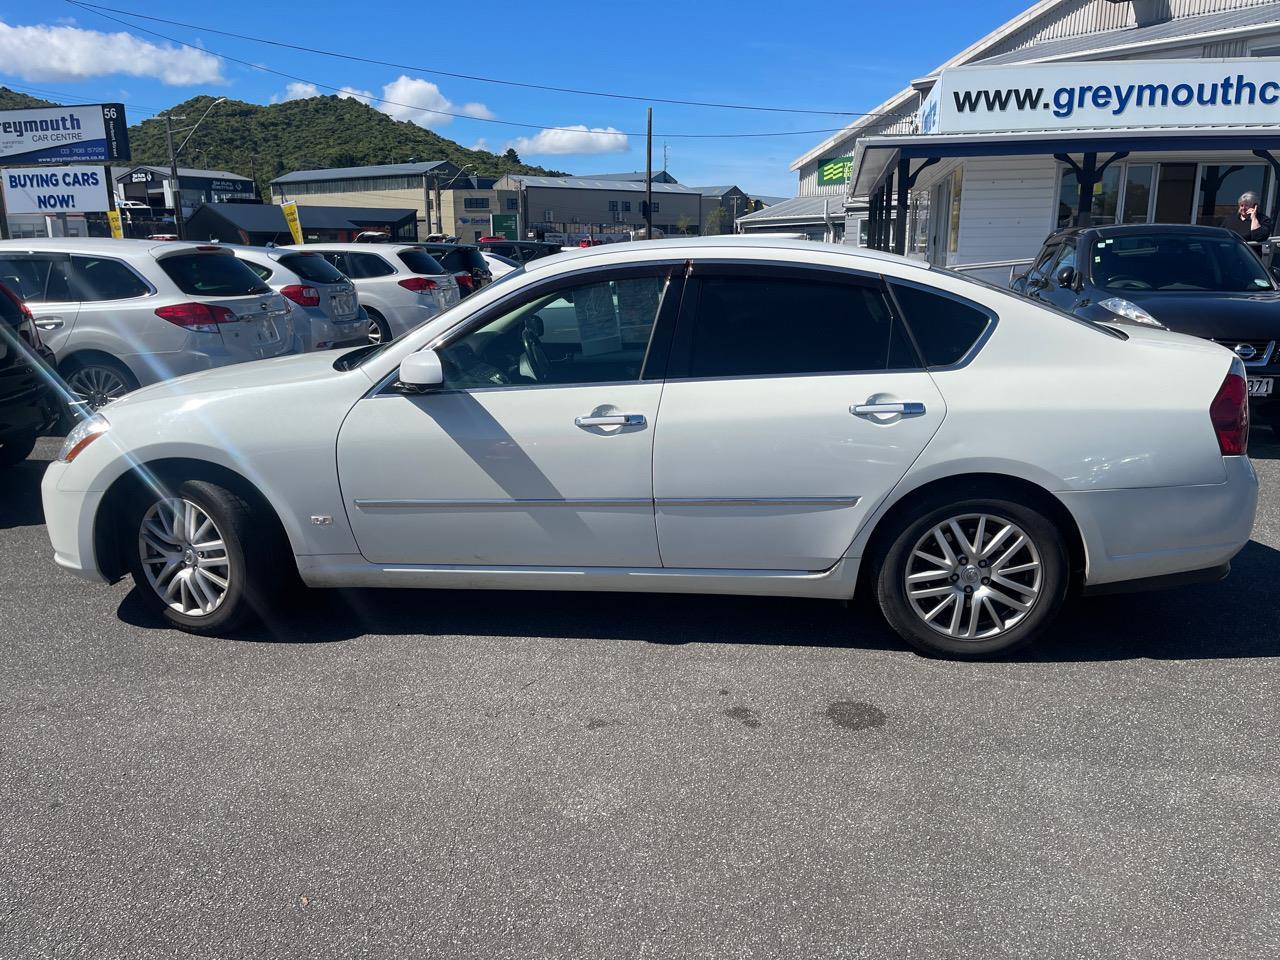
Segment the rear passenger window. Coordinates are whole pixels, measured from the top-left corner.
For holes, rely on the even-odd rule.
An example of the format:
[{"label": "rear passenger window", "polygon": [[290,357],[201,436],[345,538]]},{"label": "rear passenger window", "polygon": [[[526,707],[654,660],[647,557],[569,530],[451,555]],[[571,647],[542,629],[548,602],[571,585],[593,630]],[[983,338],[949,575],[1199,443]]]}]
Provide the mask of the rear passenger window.
[{"label": "rear passenger window", "polygon": [[347,275],[353,279],[373,278],[395,274],[395,269],[378,255],[359,253],[347,253],[345,257],[347,268]]},{"label": "rear passenger window", "polygon": [[689,350],[689,377],[722,377],[859,372],[919,367],[904,334],[894,321],[881,289],[875,285],[833,280],[733,276],[702,279]]},{"label": "rear passenger window", "polygon": [[272,276],[272,271],[264,266],[248,261],[243,261],[262,281],[266,281]]},{"label": "rear passenger window", "polygon": [[72,275],[72,287],[76,299],[88,302],[99,302],[131,299],[148,295],[150,290],[146,283],[126,265],[116,260],[74,255],[71,259]]},{"label": "rear passenger window", "polygon": [[928,366],[946,366],[959,362],[970,350],[982,335],[991,321],[989,315],[975,306],[966,304],[956,299],[910,286],[893,283],[893,292]]}]

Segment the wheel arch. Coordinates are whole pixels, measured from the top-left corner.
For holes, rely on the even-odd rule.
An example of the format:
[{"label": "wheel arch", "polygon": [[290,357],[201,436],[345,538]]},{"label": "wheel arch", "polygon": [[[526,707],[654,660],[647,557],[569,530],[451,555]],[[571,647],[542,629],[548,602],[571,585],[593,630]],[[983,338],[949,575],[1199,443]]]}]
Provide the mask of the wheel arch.
[{"label": "wheel arch", "polygon": [[108,351],[94,347],[77,347],[58,359],[57,366],[59,374],[66,378],[77,367],[81,365],[86,361],[107,361],[112,365],[122,368],[130,374],[137,383],[141,384],[142,380],[129,363]]},{"label": "wheel arch", "polygon": [[188,480],[202,480],[223,486],[242,497],[260,511],[273,536],[278,536],[290,547],[290,555],[296,554],[286,526],[269,500],[254,483],[241,474],[223,465],[203,460],[180,457],[171,457],[149,461],[124,472],[111,483],[98,507],[94,521],[94,550],[100,572],[112,583],[128,573],[128,561],[125,553],[128,543],[121,528],[127,505],[134,496],[149,488],[167,491]]},{"label": "wheel arch", "polygon": [[1006,497],[1039,509],[1060,530],[1067,548],[1072,590],[1081,586],[1087,566],[1087,547],[1080,525],[1065,504],[1047,488],[1033,481],[1016,475],[991,472],[969,472],[935,478],[906,491],[875,519],[869,530],[859,534],[862,550],[857,589],[860,594],[873,581],[882,557],[905,518],[920,504],[936,498]]}]

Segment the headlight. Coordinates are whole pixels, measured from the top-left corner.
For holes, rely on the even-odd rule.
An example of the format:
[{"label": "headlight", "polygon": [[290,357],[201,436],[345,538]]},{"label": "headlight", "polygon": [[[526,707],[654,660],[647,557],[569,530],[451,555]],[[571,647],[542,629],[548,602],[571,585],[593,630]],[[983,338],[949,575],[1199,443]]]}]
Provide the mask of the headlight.
[{"label": "headlight", "polygon": [[68,463],[72,461],[95,440],[106,432],[109,428],[109,424],[103,416],[95,413],[80,422],[68,433],[58,457],[59,462]]},{"label": "headlight", "polygon": [[1157,327],[1165,326],[1135,303],[1123,298],[1114,297],[1100,301],[1099,305],[1120,317],[1135,323]]}]

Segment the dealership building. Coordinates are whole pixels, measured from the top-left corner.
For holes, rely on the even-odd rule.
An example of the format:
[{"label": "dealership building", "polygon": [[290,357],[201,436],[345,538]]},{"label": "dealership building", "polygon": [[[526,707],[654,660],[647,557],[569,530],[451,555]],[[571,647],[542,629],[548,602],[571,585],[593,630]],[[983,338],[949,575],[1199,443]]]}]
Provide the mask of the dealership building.
[{"label": "dealership building", "polygon": [[[1161,222],[1215,224],[1233,212],[1240,193],[1256,191],[1270,216],[1280,211],[1280,3],[1248,0],[1043,0],[987,35],[794,161],[800,196],[738,221],[748,231],[762,214],[786,216],[786,204],[813,211],[803,225],[832,239],[902,252],[998,281],[1007,279],[1011,266],[1028,262],[1051,231],[1069,225]],[[814,197],[840,197],[844,229],[830,226],[828,204],[819,211]]]}]

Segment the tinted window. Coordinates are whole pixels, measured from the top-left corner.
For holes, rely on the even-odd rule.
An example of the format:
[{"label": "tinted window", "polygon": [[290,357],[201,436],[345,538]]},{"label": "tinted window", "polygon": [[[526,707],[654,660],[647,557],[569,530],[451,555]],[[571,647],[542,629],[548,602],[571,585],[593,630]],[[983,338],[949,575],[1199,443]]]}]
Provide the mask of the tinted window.
[{"label": "tinted window", "polygon": [[259,264],[247,261],[243,261],[259,278],[265,282],[273,275],[271,270]]},{"label": "tinted window", "polygon": [[944,366],[956,363],[964,357],[985,331],[990,319],[984,311],[947,296],[929,292],[913,286],[892,284],[893,292],[927,364],[931,366]]},{"label": "tinted window", "polygon": [[538,297],[506,313],[441,350],[445,366],[445,386],[459,388],[546,383],[577,384],[638,380],[663,292],[666,277],[654,276],[590,283]]},{"label": "tinted window", "polygon": [[91,302],[122,300],[146,296],[151,292],[149,286],[126,265],[116,260],[74,255],[71,259],[72,287],[76,299]]},{"label": "tinted window", "polygon": [[487,244],[483,247],[486,251],[515,260],[520,260],[520,255],[518,250],[513,244]]},{"label": "tinted window", "polygon": [[1055,244],[1047,246],[1042,250],[1034,264],[1028,271],[1026,276],[1029,281],[1044,279],[1048,265],[1057,254],[1061,252],[1061,245]]},{"label": "tinted window", "polygon": [[347,279],[343,274],[322,256],[315,254],[295,254],[281,257],[279,262],[287,269],[298,275],[302,279],[316,283],[345,283]]},{"label": "tinted window", "polygon": [[473,269],[487,269],[485,264],[477,249],[469,247],[457,247],[459,248],[444,249],[432,251],[432,255],[450,272],[469,271]]},{"label": "tinted window", "polygon": [[1094,283],[1109,291],[1207,291],[1224,292],[1273,289],[1262,265],[1244,243],[1234,236],[1201,236],[1171,233],[1102,238],[1094,243],[1090,267]]},{"label": "tinted window", "polygon": [[418,250],[407,250],[398,254],[400,259],[408,269],[417,274],[437,275],[449,272],[438,260],[428,253]]},{"label": "tinted window", "polygon": [[74,300],[70,292],[67,275],[69,263],[67,257],[43,256],[37,254],[29,256],[0,256],[0,281],[27,303],[68,302]]},{"label": "tinted window", "polygon": [[353,279],[373,278],[391,275],[395,272],[394,268],[381,257],[373,254],[349,252],[343,255],[345,263],[345,273]]},{"label": "tinted window", "polygon": [[836,280],[732,276],[702,279],[690,344],[689,375],[696,377],[747,376],[867,371],[916,366],[904,336],[895,332],[895,323],[878,286]]},{"label": "tinted window", "polygon": [[270,292],[269,288],[241,261],[232,255],[204,254],[181,254],[162,258],[159,262],[162,269],[184,294],[207,297],[229,297]]},{"label": "tinted window", "polygon": [[8,324],[15,327],[21,324],[24,319],[20,306],[5,291],[0,291],[0,318]]}]

